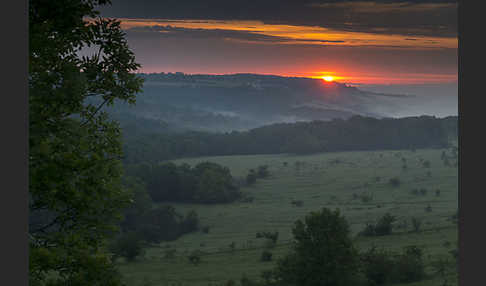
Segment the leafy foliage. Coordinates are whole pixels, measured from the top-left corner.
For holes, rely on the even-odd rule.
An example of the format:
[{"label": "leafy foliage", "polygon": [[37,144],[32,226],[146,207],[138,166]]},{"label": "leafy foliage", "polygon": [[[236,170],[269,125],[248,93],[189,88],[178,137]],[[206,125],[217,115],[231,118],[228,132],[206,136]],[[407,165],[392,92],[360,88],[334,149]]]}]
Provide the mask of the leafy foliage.
[{"label": "leafy foliage", "polygon": [[241,196],[229,169],[218,164],[209,162],[202,162],[193,167],[183,164],[178,166],[171,162],[157,164],[150,164],[146,163],[127,166],[127,173],[142,179],[142,181],[146,182],[148,191],[152,199],[156,202],[172,201],[183,202],[214,203],[221,203],[234,201]]},{"label": "leafy foliage", "polygon": [[298,220],[293,229],[294,241],[291,253],[279,261],[275,274],[275,280],[283,285],[352,285],[355,280],[359,265],[358,254],[353,245],[350,237],[349,226],[344,217],[340,214],[339,210],[332,211],[323,207],[322,211],[316,212],[312,212],[305,217],[304,221]]},{"label": "leafy foliage", "polygon": [[[49,285],[120,285],[120,280],[107,253],[106,238],[113,230],[120,216],[120,210],[129,203],[130,193],[120,185],[122,149],[118,124],[110,120],[101,108],[106,105],[113,105],[116,99],[133,104],[142,84],[142,79],[133,74],[139,67],[125,39],[118,20],[99,18],[95,6],[111,3],[106,0],[83,0],[53,1],[29,0],[29,210],[29,254],[29,277],[32,285],[44,284],[49,279]],[[88,47],[97,51],[91,56],[80,56]],[[89,104],[87,98],[94,98]]]}]

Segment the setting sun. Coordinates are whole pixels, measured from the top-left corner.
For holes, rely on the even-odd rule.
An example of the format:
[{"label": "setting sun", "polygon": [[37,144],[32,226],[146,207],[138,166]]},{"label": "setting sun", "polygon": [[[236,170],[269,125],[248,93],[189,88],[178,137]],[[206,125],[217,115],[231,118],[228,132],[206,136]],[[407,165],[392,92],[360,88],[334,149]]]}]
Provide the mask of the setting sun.
[{"label": "setting sun", "polygon": [[322,79],[327,82],[332,82],[334,79],[334,77],[332,76],[323,76]]}]

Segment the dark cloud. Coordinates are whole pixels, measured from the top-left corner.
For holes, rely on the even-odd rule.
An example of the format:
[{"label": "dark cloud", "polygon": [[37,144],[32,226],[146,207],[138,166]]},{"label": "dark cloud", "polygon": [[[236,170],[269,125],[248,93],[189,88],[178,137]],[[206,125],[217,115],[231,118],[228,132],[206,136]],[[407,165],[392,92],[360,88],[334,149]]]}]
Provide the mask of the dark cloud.
[{"label": "dark cloud", "polygon": [[134,27],[126,30],[127,34],[136,33],[155,33],[157,37],[170,38],[181,38],[200,39],[216,39],[231,40],[252,42],[265,43],[281,43],[281,44],[298,42],[302,43],[315,44],[338,43],[342,43],[345,41],[337,40],[301,39],[297,40],[291,38],[285,37],[266,35],[254,32],[220,29],[207,29],[197,28],[197,29],[177,27],[169,25],[158,25],[154,26]]},{"label": "dark cloud", "polygon": [[113,0],[113,5],[102,8],[102,15],[110,17],[139,18],[187,19],[216,20],[259,20],[265,23],[318,26],[346,31],[425,36],[457,37],[457,1],[441,0],[410,0],[406,1],[396,0],[356,1],[308,0],[240,0],[231,1],[211,0],[182,0],[148,1]]}]

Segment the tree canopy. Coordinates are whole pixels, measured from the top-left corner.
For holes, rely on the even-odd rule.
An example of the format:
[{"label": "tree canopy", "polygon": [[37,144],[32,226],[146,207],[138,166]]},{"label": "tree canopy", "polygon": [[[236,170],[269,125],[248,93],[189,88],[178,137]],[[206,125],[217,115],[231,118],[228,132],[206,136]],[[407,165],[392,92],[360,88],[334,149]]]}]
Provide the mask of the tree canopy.
[{"label": "tree canopy", "polygon": [[115,104],[116,99],[134,104],[136,94],[141,90],[142,80],[133,73],[139,68],[133,53],[129,48],[118,20],[101,18],[95,8],[99,5],[111,4],[106,0],[65,0],[61,1],[29,0],[29,232],[29,277],[31,285],[119,285],[120,281],[108,255],[105,251],[105,241],[116,225],[121,208],[130,202],[130,193],[121,187],[120,180],[122,171],[120,160],[122,154],[119,125],[101,111],[102,106]]}]

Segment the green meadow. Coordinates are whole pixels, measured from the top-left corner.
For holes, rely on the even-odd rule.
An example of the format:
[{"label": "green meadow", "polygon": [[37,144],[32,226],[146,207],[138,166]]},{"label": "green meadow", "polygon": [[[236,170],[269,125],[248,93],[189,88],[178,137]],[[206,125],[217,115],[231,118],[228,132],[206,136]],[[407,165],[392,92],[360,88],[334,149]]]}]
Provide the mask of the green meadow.
[{"label": "green meadow", "polygon": [[[253,201],[212,205],[169,203],[182,213],[194,210],[198,213],[201,227],[210,227],[208,232],[199,231],[185,235],[176,240],[147,248],[144,255],[131,263],[121,261],[117,262],[127,284],[132,286],[141,285],[224,285],[229,280],[239,281],[243,276],[253,279],[260,279],[261,272],[272,268],[276,260],[287,253],[292,238],[291,229],[295,221],[304,217],[307,213],[323,208],[340,209],[350,224],[356,245],[362,251],[374,246],[400,251],[404,246],[417,245],[423,248],[429,278],[418,283],[411,283],[405,285],[441,285],[445,278],[450,285],[457,285],[457,273],[452,266],[443,277],[434,273],[433,263],[441,258],[453,261],[450,251],[457,248],[457,225],[451,218],[458,210],[458,169],[454,164],[457,159],[450,159],[450,165],[446,166],[441,158],[443,150],[451,156],[451,149],[426,149],[422,150],[378,151],[364,151],[314,154],[302,156],[282,154],[276,155],[226,156],[182,159],[173,162],[193,164],[204,161],[214,162],[228,167],[234,177],[244,178],[250,169],[267,164],[271,177],[257,180],[254,186],[241,188],[243,195]],[[377,237],[365,237],[356,235],[369,223],[373,223],[386,212],[396,216],[392,235]],[[270,248],[264,238],[256,238],[256,233],[262,231],[279,232],[278,244]],[[189,261],[188,256],[195,251],[201,252],[201,262],[196,265]],[[419,218],[422,222],[420,232],[412,232],[411,218]],[[261,254],[266,248],[273,254],[272,261],[264,262],[260,261]],[[400,182],[395,186],[389,182],[394,177]],[[297,207],[292,201],[302,201]],[[425,166],[424,161],[431,163],[429,167]],[[423,191],[414,194],[414,189]]]}]

